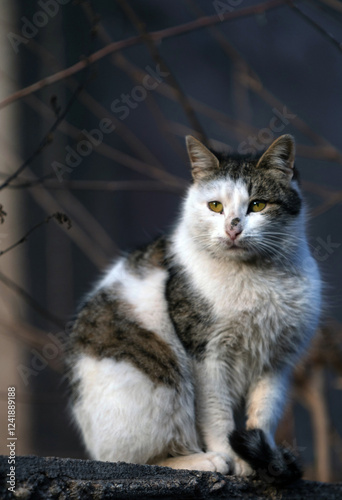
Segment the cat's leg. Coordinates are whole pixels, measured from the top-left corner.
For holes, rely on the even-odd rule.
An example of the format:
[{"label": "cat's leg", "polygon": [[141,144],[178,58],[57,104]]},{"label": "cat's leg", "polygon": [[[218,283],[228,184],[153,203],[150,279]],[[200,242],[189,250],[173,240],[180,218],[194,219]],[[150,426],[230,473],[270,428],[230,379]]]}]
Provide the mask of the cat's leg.
[{"label": "cat's leg", "polygon": [[[254,469],[259,476],[271,483],[285,484],[299,479],[302,475],[301,468],[298,464],[295,455],[289,450],[282,447],[277,447],[274,440],[274,435],[278,421],[283,409],[288,381],[288,373],[278,373],[266,374],[254,383],[249,392],[247,403],[247,411],[248,417],[246,425],[247,429],[243,431],[235,431],[230,437],[230,441],[237,454],[248,462],[248,467]],[[246,461],[237,460],[237,473],[246,475]],[[239,465],[242,471],[238,471]]]},{"label": "cat's leg", "polygon": [[226,462],[231,473],[234,473],[234,460],[235,454],[230,445],[228,438],[229,434],[233,431],[235,426],[233,412],[234,402],[225,376],[227,371],[226,367],[217,359],[210,359],[209,357],[202,361],[195,363],[196,395],[196,404],[197,416],[201,437],[204,443],[206,452],[218,453]]},{"label": "cat's leg", "polygon": [[274,436],[278,422],[283,410],[285,401],[288,384],[288,376],[284,373],[268,373],[260,377],[250,388],[247,398],[247,419],[246,426],[247,430],[254,429],[261,429],[265,434],[267,440],[271,447],[275,448]]},{"label": "cat's leg", "polygon": [[117,361],[111,358],[98,359],[82,354],[74,365],[74,379],[78,394],[73,409],[75,419],[82,431],[85,444],[92,458],[105,461],[123,461],[133,463],[153,463],[154,457],[168,456],[172,452],[192,453],[200,450],[197,440],[195,420],[193,394],[184,381],[184,387],[178,388],[153,382],[147,375],[127,361]]},{"label": "cat's leg", "polygon": [[[263,436],[260,438],[260,434],[250,435],[250,438],[246,436],[246,443],[250,439],[251,443],[245,446],[250,446],[255,447],[254,453],[257,453],[257,448],[260,447],[260,443],[265,439],[267,444],[271,450],[276,450],[274,435],[284,404],[287,385],[287,377],[283,374],[271,373],[273,374],[265,374],[252,384],[247,396],[247,418],[246,427],[247,431],[255,429],[263,431]],[[252,467],[242,458],[237,457],[235,464],[235,470],[236,474],[245,476],[250,475],[253,471]],[[261,451],[261,454],[265,453]]]},{"label": "cat's leg", "polygon": [[[287,378],[284,373],[268,373],[263,375],[252,384],[249,390],[246,398],[247,414],[246,431],[235,431],[230,440],[237,455],[235,461],[235,473],[242,476],[247,476],[253,473],[253,469],[250,464],[257,468],[269,467],[267,456],[271,460],[278,457],[277,448],[274,441],[274,434],[284,405],[287,383]],[[248,463],[240,457],[243,457],[251,463]]]},{"label": "cat's leg", "polygon": [[228,435],[234,428],[234,423],[232,406],[230,397],[227,389],[227,385],[222,378],[223,368],[219,366],[219,362],[208,359],[202,362],[198,362],[194,361],[194,370],[196,405],[197,423],[205,451],[200,453],[191,454],[184,456],[178,456],[161,459],[153,463],[178,469],[203,470],[215,471],[225,474],[234,472],[234,453],[228,441]]}]

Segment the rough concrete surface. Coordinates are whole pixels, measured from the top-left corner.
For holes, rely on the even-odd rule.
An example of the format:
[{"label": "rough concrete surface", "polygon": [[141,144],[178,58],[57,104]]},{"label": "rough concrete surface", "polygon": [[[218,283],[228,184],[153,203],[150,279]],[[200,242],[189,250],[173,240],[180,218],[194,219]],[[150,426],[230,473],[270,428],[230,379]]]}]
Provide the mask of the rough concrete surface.
[{"label": "rough concrete surface", "polygon": [[308,481],[300,481],[290,486],[280,489],[258,480],[250,480],[208,472],[174,470],[164,467],[118,463],[47,457],[27,456],[15,457],[15,493],[8,490],[10,477],[6,475],[10,472],[7,456],[0,456],[0,498],[4,500],[15,498],[24,500],[29,499],[74,499],[142,499],[146,498],[157,499],[249,499],[298,500],[302,499],[319,500],[342,499],[342,483],[332,484]]}]

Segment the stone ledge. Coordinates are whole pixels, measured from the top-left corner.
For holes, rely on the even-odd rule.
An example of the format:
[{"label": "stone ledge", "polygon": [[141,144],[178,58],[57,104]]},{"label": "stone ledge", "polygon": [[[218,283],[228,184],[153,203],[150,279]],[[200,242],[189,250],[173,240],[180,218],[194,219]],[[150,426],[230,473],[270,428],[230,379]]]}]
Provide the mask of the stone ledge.
[{"label": "stone ledge", "polygon": [[302,499],[329,500],[342,498],[342,483],[324,483],[308,481],[300,481],[285,488],[276,488],[256,480],[247,480],[232,476],[224,476],[218,473],[175,470],[164,467],[128,464],[122,462],[114,463],[85,460],[29,456],[16,457],[15,470],[16,480],[15,493],[8,491],[7,475],[9,471],[8,456],[0,456],[0,498],[4,500],[16,498],[24,500],[33,499],[56,499],[61,500],[74,499],[142,499],[146,498],[167,500],[172,499],[246,499],[261,500],[265,499],[282,500],[298,500]]}]

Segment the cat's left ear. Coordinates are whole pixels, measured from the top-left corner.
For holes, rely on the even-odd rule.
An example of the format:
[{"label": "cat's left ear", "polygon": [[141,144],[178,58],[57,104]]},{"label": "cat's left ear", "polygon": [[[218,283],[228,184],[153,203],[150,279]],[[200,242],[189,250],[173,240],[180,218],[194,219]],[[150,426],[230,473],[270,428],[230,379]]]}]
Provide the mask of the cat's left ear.
[{"label": "cat's left ear", "polygon": [[219,169],[219,161],[217,157],[199,141],[192,136],[188,135],[186,138],[187,149],[191,164],[192,170],[192,175],[195,182],[201,180],[209,175],[215,170]]},{"label": "cat's left ear", "polygon": [[292,179],[294,172],[295,146],[295,142],[293,136],[286,134],[276,139],[262,155],[257,164],[257,168],[262,167],[274,169],[278,171],[290,181]]}]

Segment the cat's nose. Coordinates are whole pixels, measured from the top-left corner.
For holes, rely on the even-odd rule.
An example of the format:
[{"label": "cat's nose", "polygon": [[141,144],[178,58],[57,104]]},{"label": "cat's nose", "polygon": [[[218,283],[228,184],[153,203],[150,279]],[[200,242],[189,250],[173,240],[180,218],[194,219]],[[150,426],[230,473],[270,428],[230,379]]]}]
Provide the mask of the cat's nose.
[{"label": "cat's nose", "polygon": [[230,238],[230,239],[234,241],[239,235],[242,231],[242,227],[241,222],[239,218],[233,218],[226,226],[226,233]]},{"label": "cat's nose", "polygon": [[228,228],[226,230],[227,235],[231,238],[230,239],[234,241],[241,233],[242,231],[242,229],[239,229],[235,227],[235,228],[232,229]]}]

